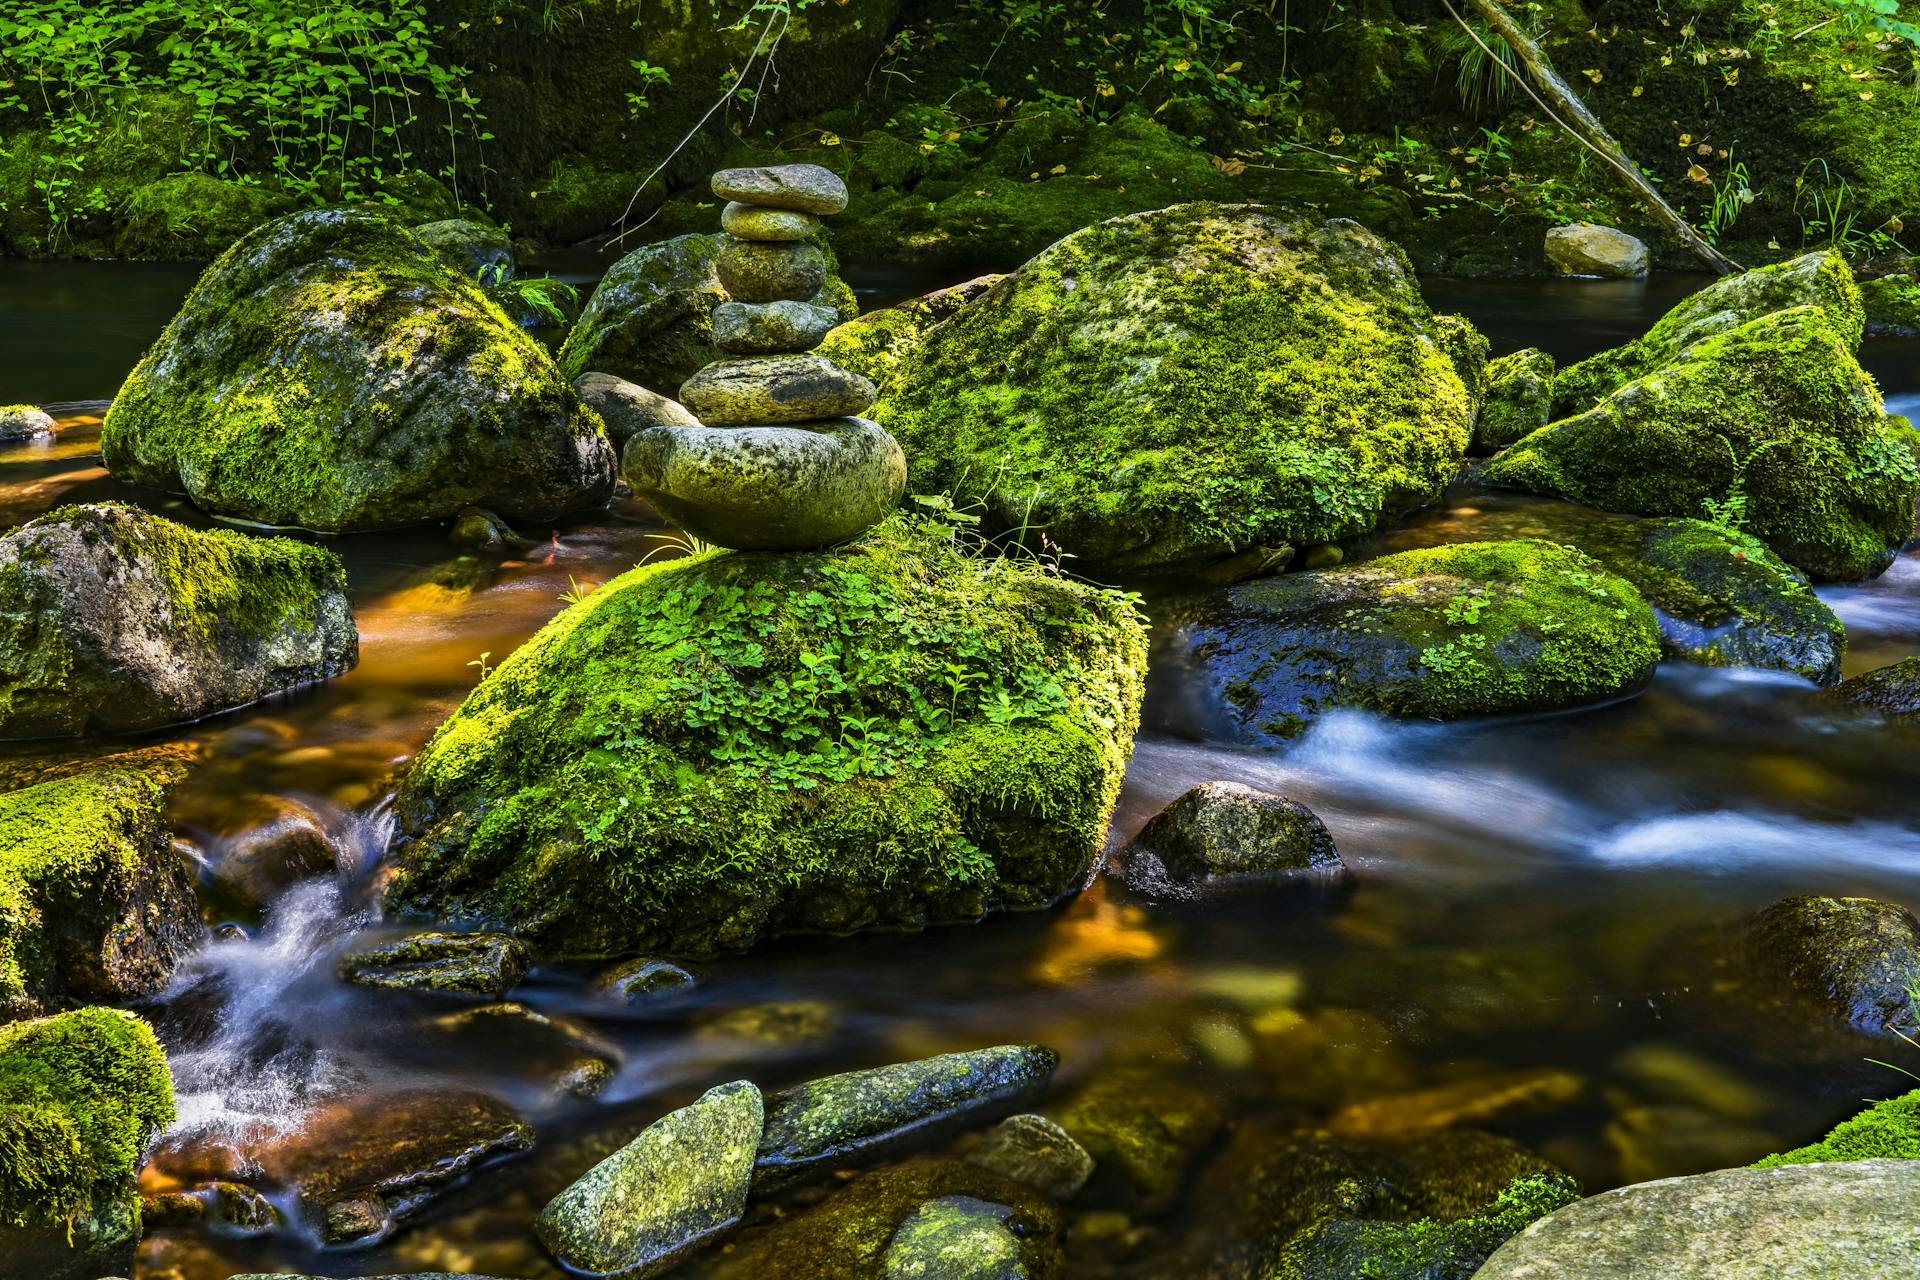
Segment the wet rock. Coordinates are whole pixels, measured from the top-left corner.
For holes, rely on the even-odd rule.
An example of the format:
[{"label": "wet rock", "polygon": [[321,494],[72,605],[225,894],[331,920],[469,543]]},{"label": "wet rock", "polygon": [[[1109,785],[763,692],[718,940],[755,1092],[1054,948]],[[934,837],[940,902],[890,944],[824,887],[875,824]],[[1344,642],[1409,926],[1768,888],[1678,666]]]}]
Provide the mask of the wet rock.
[{"label": "wet rock", "polygon": [[[706,1273],[716,1280],[873,1280],[877,1277],[1010,1275],[1039,1280],[1058,1280],[1064,1273],[1061,1239],[1063,1225],[1058,1211],[1028,1186],[970,1164],[954,1161],[911,1163],[875,1170],[857,1177],[817,1205],[765,1227],[742,1232],[731,1251]],[[888,1270],[887,1259],[934,1264],[922,1249],[934,1239],[969,1235],[966,1230],[946,1233],[956,1227],[976,1226],[991,1214],[1018,1243],[1017,1269],[998,1272]],[[967,1213],[921,1216],[926,1205],[958,1197],[987,1207],[966,1206]],[[902,1241],[902,1229],[917,1219],[916,1228]],[[991,1246],[1005,1243],[995,1234],[985,1232]]]},{"label": "wet rock", "polygon": [[1771,1150],[1778,1140],[1771,1130],[1729,1119],[1700,1107],[1677,1102],[1620,1105],[1605,1127],[1604,1138],[1614,1158],[1617,1180],[1634,1183],[1678,1172],[1691,1173],[1747,1164]]},{"label": "wet rock", "polygon": [[442,257],[462,275],[475,276],[487,268],[499,271],[510,277],[516,266],[510,239],[500,228],[463,218],[451,218],[420,224],[411,228],[412,234]]},{"label": "wet rock", "polygon": [[706,366],[680,387],[681,400],[709,427],[773,425],[859,415],[872,405],[875,393],[872,383],[815,353],[730,358]]},{"label": "wet rock", "polygon": [[1904,718],[1920,717],[1920,658],[1910,658],[1870,671],[1837,684],[1828,691],[1828,696],[1836,701],[1881,714]]},{"label": "wet rock", "polygon": [[1207,566],[1198,573],[1200,580],[1210,586],[1222,587],[1269,576],[1282,572],[1294,559],[1295,549],[1283,544],[1279,547],[1253,546]]},{"label": "wet rock", "polygon": [[1536,348],[1528,348],[1497,358],[1488,365],[1488,392],[1475,423],[1472,447],[1476,453],[1496,453],[1546,425],[1552,420],[1553,382],[1556,366],[1552,356]]},{"label": "wet rock", "polygon": [[1116,1196],[1145,1213],[1161,1213],[1170,1207],[1183,1187],[1190,1163],[1220,1130],[1226,1119],[1225,1103],[1212,1091],[1169,1072],[1146,1067],[1127,1066],[1104,1071],[1057,1113],[1057,1122],[1094,1159],[1096,1181],[1093,1194],[1104,1201]]},{"label": "wet rock", "polygon": [[1343,864],[1323,823],[1303,805],[1282,796],[1239,783],[1215,781],[1196,785],[1151,819],[1121,854],[1129,869],[1129,880],[1148,884],[1163,876],[1179,883],[1289,871],[1343,869]]},{"label": "wet rock", "polygon": [[0,1020],[32,1016],[85,1000],[124,1001],[156,993],[204,934],[186,865],[173,850],[164,794],[152,781],[138,773],[104,770],[51,781],[0,795]]},{"label": "wet rock", "polygon": [[[1098,857],[1137,715],[1145,637],[1123,599],[1060,576],[1016,572],[965,554],[936,528],[894,517],[843,549],[811,555],[709,554],[637,567],[563,612],[498,666],[414,759],[398,799],[388,909],[507,929],[540,953],[587,959],[654,950],[698,956],[775,935],[975,919],[989,911],[1043,905],[1085,882]],[[762,690],[805,688],[824,652],[836,653],[831,697],[785,696],[773,721],[754,708]],[[964,686],[933,718],[905,689],[944,690],[951,679]],[[889,727],[886,743],[843,734],[844,725],[878,715]]]},{"label": "wet rock", "polygon": [[1783,899],[1759,914],[1748,932],[1748,946],[1756,972],[1812,1007],[1866,1035],[1914,1035],[1918,1030],[1913,990],[1920,985],[1920,920],[1902,906],[1872,899],[1802,896]]},{"label": "wet rock", "polygon": [[193,1226],[203,1222],[208,1215],[208,1202],[199,1196],[188,1192],[165,1192],[140,1196],[140,1221],[143,1228]]},{"label": "wet rock", "polygon": [[1266,743],[1292,737],[1330,706],[1354,706],[1404,716],[1438,719],[1556,709],[1633,693],[1647,682],[1660,656],[1657,620],[1634,588],[1577,550],[1542,541],[1512,540],[1430,547],[1326,571],[1296,574],[1235,587],[1204,606],[1188,636],[1208,686],[1248,740]]},{"label": "wet rock", "polygon": [[0,442],[15,442],[51,436],[58,426],[51,415],[36,406],[20,404],[0,407]]},{"label": "wet rock", "polygon": [[708,1039],[728,1039],[750,1041],[773,1046],[792,1046],[825,1039],[840,1027],[841,1013],[832,1005],[822,1001],[797,1000],[769,1002],[721,1010],[701,1019],[697,1033]]},{"label": "wet rock", "polygon": [[722,303],[713,313],[714,341],[719,350],[730,354],[743,355],[812,351],[839,322],[839,313],[831,308],[798,301],[783,300],[761,304],[738,302]]},{"label": "wet rock", "polygon": [[546,1205],[535,1222],[535,1232],[551,1254],[571,1270],[636,1279],[665,1272],[692,1253],[714,1243],[741,1220],[753,1175],[755,1146],[762,1130],[762,1099],[754,1084],[742,1080],[710,1090],[693,1104],[664,1116],[623,1149],[599,1164]]},{"label": "wet rock", "polygon": [[452,1041],[457,1053],[484,1053],[496,1060],[503,1055],[513,1058],[521,1075],[546,1075],[557,1089],[586,1097],[596,1093],[610,1081],[622,1058],[619,1048],[593,1032],[588,1025],[558,1014],[551,1016],[517,1002],[507,1001],[471,1007],[433,1017],[426,1026]]},{"label": "wet rock", "polygon": [[514,520],[541,522],[605,506],[613,490],[614,460],[596,416],[583,407],[540,344],[507,318],[474,281],[449,271],[434,252],[379,212],[355,208],[309,210],[273,220],[246,235],[215,262],[112,402],[101,430],[101,453],[108,470],[122,481],[184,493],[205,512],[267,524],[343,532],[446,519],[467,505],[484,505]]},{"label": "wet rock", "polygon": [[212,883],[222,902],[234,902],[247,911],[263,912],[277,895],[299,881],[336,870],[338,855],[325,820],[312,805],[283,796],[262,795],[247,810],[244,828],[204,841]]},{"label": "wet rock", "polygon": [[229,530],[199,532],[125,505],[108,503],[62,509],[15,529],[0,541],[0,675],[0,738],[72,737],[91,732],[123,733],[180,724],[350,670],[359,656],[344,567],[331,552],[288,539],[264,538]]},{"label": "wet rock", "polygon": [[580,375],[573,382],[574,389],[584,402],[602,417],[609,438],[617,449],[639,431],[649,427],[698,427],[701,421],[680,403],[637,384],[611,374],[588,372]]},{"label": "wet rock", "polygon": [[1283,1100],[1318,1107],[1346,1105],[1366,1099],[1414,1089],[1417,1074],[1399,1036],[1378,1016],[1363,1010],[1332,1007],[1303,1012],[1283,1005],[1258,1011],[1250,1024],[1260,1059],[1275,1095]]},{"label": "wet rock", "polygon": [[1015,1216],[1013,1209],[966,1196],[946,1196],[926,1202],[898,1227],[881,1262],[883,1280],[1027,1280],[1028,1274],[1021,1260],[1021,1241],[1007,1225]]},{"label": "wet rock", "polygon": [[1613,1280],[1630,1275],[1727,1280],[1766,1280],[1787,1276],[1845,1275],[1849,1280],[1891,1280],[1910,1277],[1920,1253],[1920,1230],[1912,1209],[1920,1200],[1920,1163],[1908,1160],[1869,1160],[1847,1163],[1727,1170],[1630,1186],[1580,1201],[1533,1224],[1500,1248],[1479,1273],[1479,1280]]},{"label": "wet rock", "polygon": [[714,195],[725,200],[772,209],[786,209],[827,216],[842,211],[847,207],[848,193],[845,182],[830,170],[815,164],[788,164],[778,166],[733,168],[716,171],[711,180],[711,189]]},{"label": "wet rock", "polygon": [[769,1098],[756,1169],[756,1185],[767,1188],[877,1157],[910,1142],[921,1142],[1002,1115],[1040,1096],[1059,1061],[1056,1053],[1035,1045],[1008,1045],[826,1077],[782,1091]]},{"label": "wet rock", "polygon": [[647,1003],[690,991],[699,981],[692,972],[672,962],[651,958],[641,958],[615,967],[601,976],[599,985],[620,995],[633,1004]]},{"label": "wet rock", "polygon": [[794,210],[770,208],[730,201],[722,210],[721,220],[724,231],[743,240],[773,242],[805,241],[821,227],[820,219],[815,215]]},{"label": "wet rock", "polygon": [[455,545],[478,550],[483,549],[489,550],[505,548],[525,542],[515,532],[508,523],[496,514],[479,507],[468,507],[457,513],[448,537]]},{"label": "wet rock", "polygon": [[1350,1105],[1333,1116],[1326,1126],[1331,1133],[1358,1136],[1392,1136],[1429,1130],[1480,1125],[1504,1118],[1553,1110],[1575,1101],[1586,1091],[1586,1081],[1580,1076],[1560,1069],[1542,1068],[1499,1073]]},{"label": "wet rock", "polygon": [[1544,251],[1548,263],[1563,274],[1619,279],[1644,277],[1649,270],[1649,253],[1645,244],[1635,237],[1611,227],[1589,223],[1576,223],[1547,230]]},{"label": "wet rock", "polygon": [[637,496],[683,529],[715,545],[742,550],[773,551],[813,550],[843,543],[866,531],[898,507],[905,490],[906,462],[898,444],[886,431],[867,419],[851,417],[788,426],[645,428],[629,440],[622,457],[623,474]]},{"label": "wet rock", "polygon": [[260,1151],[257,1158],[269,1177],[296,1189],[301,1206],[329,1245],[371,1245],[387,1237],[399,1223],[421,1211],[439,1194],[486,1162],[531,1148],[534,1130],[505,1106],[485,1094],[437,1088],[357,1098],[317,1112],[299,1134]]},{"label": "wet rock", "polygon": [[825,257],[817,246],[806,243],[769,243],[736,239],[722,248],[716,263],[718,278],[733,300],[746,303],[768,303],[781,300],[807,300],[817,295],[829,277]]},{"label": "wet rock", "polygon": [[1356,539],[1442,490],[1469,443],[1473,403],[1400,251],[1343,218],[1318,223],[1258,206],[1187,204],[1102,222],[1066,237],[925,333],[889,382],[871,415],[902,440],[916,493],[966,492],[991,475],[989,526],[1039,529],[1084,566],[1143,571],[1203,565],[1251,546],[1300,546]]},{"label": "wet rock", "polygon": [[590,1099],[600,1096],[618,1073],[616,1065],[606,1059],[597,1057],[584,1057],[566,1067],[554,1078],[553,1085],[559,1092],[581,1099]]},{"label": "wet rock", "polygon": [[227,1234],[247,1236],[262,1234],[275,1229],[282,1221],[279,1212],[269,1200],[257,1190],[244,1184],[230,1181],[216,1181],[208,1186],[208,1215],[217,1228]]},{"label": "wet rock", "polygon": [[1041,1115],[1019,1114],[1002,1121],[966,1156],[970,1162],[1024,1183],[1056,1201],[1068,1201],[1081,1190],[1094,1170],[1094,1159],[1060,1126]]},{"label": "wet rock", "polygon": [[4,1116],[6,1175],[0,1182],[0,1270],[26,1280],[93,1280],[105,1274],[131,1274],[142,1225],[135,1176],[146,1145],[174,1118],[174,1096],[165,1056],[148,1025],[130,1013],[94,1007],[0,1027],[0,1116]]},{"label": "wet rock", "polygon": [[340,964],[342,979],[360,986],[499,998],[519,983],[531,964],[526,947],[509,935],[429,932],[349,953]]}]

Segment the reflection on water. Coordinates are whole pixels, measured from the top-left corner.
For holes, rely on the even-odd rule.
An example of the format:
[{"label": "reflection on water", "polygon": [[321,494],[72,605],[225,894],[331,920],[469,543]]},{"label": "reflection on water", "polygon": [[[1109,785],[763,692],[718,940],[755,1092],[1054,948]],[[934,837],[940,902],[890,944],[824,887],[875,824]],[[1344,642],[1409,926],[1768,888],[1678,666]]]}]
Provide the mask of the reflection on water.
[{"label": "reflection on water", "polygon": [[[1352,872],[1343,879],[1168,902],[1148,902],[1109,877],[1058,910],[910,937],[792,940],[696,964],[700,986],[674,999],[630,1005],[580,967],[544,966],[497,1008],[345,986],[334,973],[346,948],[401,931],[374,911],[395,773],[472,686],[483,652],[495,664],[561,608],[563,591],[608,580],[663,545],[644,511],[627,503],[597,522],[528,531],[529,544],[504,553],[461,553],[438,528],[324,539],[347,563],[362,639],[361,667],[331,684],[193,727],[199,762],[171,795],[177,834],[193,854],[214,938],[149,1009],[173,1052],[182,1113],[146,1176],[153,1190],[239,1173],[294,1211],[288,1148],[324,1150],[336,1109],[418,1088],[477,1090],[509,1105],[538,1131],[532,1153],[483,1168],[383,1246],[356,1254],[321,1253],[304,1229],[248,1240],[182,1226],[153,1231],[140,1276],[221,1280],[234,1271],[275,1268],[355,1274],[425,1267],[537,1278],[559,1276],[526,1230],[541,1202],[648,1120],[716,1083],[744,1076],[772,1088],[829,1071],[1002,1042],[1037,1039],[1063,1053],[1054,1104],[1119,1066],[1147,1066],[1226,1100],[1233,1129],[1324,1124],[1349,1103],[1519,1068],[1558,1068],[1585,1082],[1575,1102],[1493,1125],[1562,1163],[1593,1187],[1715,1166],[1802,1141],[1900,1081],[1854,1044],[1809,1045],[1778,1024],[1715,1019],[1696,994],[1710,978],[1678,944],[1790,892],[1863,893],[1920,904],[1920,844],[1908,803],[1920,776],[1920,732],[1838,712],[1796,679],[1666,666],[1642,697],[1573,714],[1440,726],[1336,712],[1282,752],[1254,752],[1217,740],[1170,645],[1158,645],[1150,701],[1115,823],[1115,845],[1191,784],[1229,778],[1287,792],[1322,815]],[[177,498],[126,491],[96,466],[98,402],[138,353],[69,329],[38,366],[7,347],[6,398],[67,399],[55,443],[0,450],[0,502],[10,523],[75,500],[139,500],[177,519],[206,523]],[[1568,359],[1631,335],[1698,279],[1631,285],[1432,282],[1436,306],[1466,310],[1504,349],[1535,342]],[[1852,671],[1920,648],[1920,566],[1907,556],[1877,582],[1820,591],[1849,625]],[[1519,532],[1526,499],[1478,501],[1421,515],[1383,545],[1423,545]],[[1914,345],[1878,344],[1868,354],[1899,399],[1920,384]],[[612,1072],[596,1098],[569,1092],[563,1079],[585,1057]],[[1172,1215],[1202,1232],[1216,1206],[1196,1196]],[[927,285],[903,275],[863,281],[874,298]],[[19,328],[12,276],[0,275],[0,317]],[[1167,632],[1175,602],[1150,599]]]}]

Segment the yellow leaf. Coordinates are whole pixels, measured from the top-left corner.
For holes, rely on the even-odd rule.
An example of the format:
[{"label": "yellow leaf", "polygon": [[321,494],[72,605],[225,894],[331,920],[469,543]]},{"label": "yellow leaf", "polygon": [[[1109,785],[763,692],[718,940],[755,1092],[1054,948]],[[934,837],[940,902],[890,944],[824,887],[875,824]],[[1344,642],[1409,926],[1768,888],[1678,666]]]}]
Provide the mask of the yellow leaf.
[{"label": "yellow leaf", "polygon": [[1692,135],[1689,133],[1682,133],[1679,137],[1678,144],[1683,147],[1687,146],[1692,144]]},{"label": "yellow leaf", "polygon": [[830,132],[823,132],[819,139],[820,145],[829,147],[841,145],[842,140],[837,134]]},{"label": "yellow leaf", "polygon": [[1337,146],[1342,144],[1345,139],[1343,132],[1337,128],[1330,133],[1327,140],[1329,145]]},{"label": "yellow leaf", "polygon": [[1695,149],[1696,154],[1704,156],[1713,154],[1713,149],[1711,145],[1703,142],[1697,145]]},{"label": "yellow leaf", "polygon": [[1592,82],[1596,84],[1600,83],[1603,78],[1603,73],[1598,69],[1584,69],[1582,73]]},{"label": "yellow leaf", "polygon": [[1225,67],[1220,74],[1225,75],[1233,75],[1242,69],[1243,63],[1239,61],[1234,61]]},{"label": "yellow leaf", "polygon": [[1636,85],[1631,91],[1631,96],[1636,98],[1642,96],[1644,92],[1644,86]]},{"label": "yellow leaf", "polygon": [[1179,59],[1173,65],[1173,70],[1177,72],[1184,72],[1190,69],[1192,64],[1188,59]]},{"label": "yellow leaf", "polygon": [[1067,166],[1063,164],[1057,164],[1048,171],[1050,175],[1061,175],[1067,173]]},{"label": "yellow leaf", "polygon": [[1861,101],[1870,101],[1874,96],[1873,91],[1861,91],[1858,96]]},{"label": "yellow leaf", "polygon": [[1688,180],[1698,183],[1706,183],[1710,181],[1709,173],[1698,165],[1691,165],[1686,175]]}]

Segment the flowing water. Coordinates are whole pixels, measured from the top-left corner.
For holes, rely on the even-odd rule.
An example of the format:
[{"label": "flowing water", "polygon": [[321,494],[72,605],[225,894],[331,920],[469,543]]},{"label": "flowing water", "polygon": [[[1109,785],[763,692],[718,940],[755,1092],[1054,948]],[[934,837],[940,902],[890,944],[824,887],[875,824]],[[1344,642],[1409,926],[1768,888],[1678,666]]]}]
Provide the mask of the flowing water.
[{"label": "flowing water", "polygon": [[[183,855],[196,859],[213,940],[146,1009],[171,1049],[181,1111],[145,1176],[154,1192],[229,1173],[256,1181],[294,1224],[252,1239],[194,1226],[151,1229],[139,1275],[207,1280],[254,1268],[350,1275],[417,1267],[539,1278],[558,1275],[527,1230],[536,1208],[613,1142],[715,1083],[746,1076],[769,1088],[839,1069],[1028,1039],[1061,1051],[1056,1099],[1119,1062],[1150,1061],[1187,1088],[1220,1096],[1242,1123],[1266,1113],[1311,1120],[1353,1100],[1521,1068],[1561,1068],[1585,1081],[1573,1103],[1495,1127],[1560,1161],[1592,1188],[1740,1162],[1803,1141],[1903,1081],[1852,1041],[1816,1042],[1765,1015],[1718,1016],[1690,940],[1789,892],[1865,893],[1920,906],[1920,836],[1907,799],[1920,784],[1920,732],[1836,712],[1794,678],[1666,665],[1642,696],[1573,714],[1441,726],[1334,713],[1282,752],[1244,750],[1214,734],[1163,622],[1149,702],[1113,831],[1116,844],[1192,783],[1234,778],[1289,793],[1323,816],[1352,872],[1344,881],[1247,891],[1194,903],[1146,903],[1109,878],[1058,910],[909,936],[787,941],[704,963],[690,995],[636,1007],[604,996],[587,971],[545,967],[513,994],[523,1013],[464,1019],[428,997],[351,988],[335,978],[335,961],[354,941],[396,932],[375,909],[395,772],[472,685],[483,653],[496,662],[560,609],[570,583],[602,583],[663,544],[643,510],[619,504],[605,518],[548,531],[511,555],[459,555],[436,529],[329,539],[348,566],[363,643],[360,667],[324,687],[194,726],[195,761],[171,800]],[[63,422],[57,440],[0,452],[0,514],[13,524],[71,500],[133,499],[184,521],[199,518],[180,501],[120,487],[97,466],[99,412],[192,281],[191,269],[126,265],[0,263],[0,401],[43,400]],[[482,1168],[376,1250],[324,1252],[275,1177],[289,1149],[323,1152],[341,1117],[405,1106],[421,1090],[476,1090],[507,1104],[538,1131],[532,1153]],[[1431,282],[1435,306],[1468,313],[1503,351],[1534,342],[1569,360],[1634,335],[1698,279],[1632,285]],[[1920,561],[1905,556],[1877,582],[1821,592],[1849,624],[1852,673],[1920,650]],[[1385,548],[1499,535],[1529,501],[1458,495],[1382,539]],[[1896,408],[1920,404],[1920,344],[1872,343],[1866,356]],[[584,1051],[618,1064],[610,1085],[589,1101],[556,1086],[560,1068]],[[902,273],[865,280],[869,302],[939,284]],[[1207,1230],[1208,1204],[1188,1202],[1152,1231]],[[331,870],[286,853],[323,839]]]}]

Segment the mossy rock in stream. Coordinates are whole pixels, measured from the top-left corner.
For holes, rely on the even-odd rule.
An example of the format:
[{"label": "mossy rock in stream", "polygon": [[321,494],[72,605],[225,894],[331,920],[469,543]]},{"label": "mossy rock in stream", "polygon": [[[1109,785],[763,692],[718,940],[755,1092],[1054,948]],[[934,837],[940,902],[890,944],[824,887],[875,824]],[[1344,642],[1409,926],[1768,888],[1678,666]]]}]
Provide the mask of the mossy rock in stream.
[{"label": "mossy rock in stream", "polygon": [[[1831,308],[1802,306],[1732,322],[1682,347],[1665,363],[1613,390],[1592,407],[1526,436],[1477,471],[1477,479],[1493,487],[1548,494],[1612,511],[1651,516],[1696,516],[1712,510],[1742,521],[1782,559],[1818,580],[1852,580],[1880,573],[1913,531],[1919,479],[1912,453],[1885,413],[1877,387],[1852,356],[1858,333],[1857,297],[1849,328],[1835,322]],[[1556,379],[1557,397],[1583,365]]]},{"label": "mossy rock in stream", "polygon": [[933,329],[870,413],[898,437],[910,462],[910,491],[983,500],[998,525],[1038,530],[1088,566],[1132,571],[1210,561],[1247,546],[1313,545],[1355,537],[1439,493],[1467,447],[1474,404],[1453,359],[1463,346],[1428,312],[1403,254],[1356,224],[1339,219],[1318,223],[1264,207],[1195,204],[1113,219],[1062,239]]},{"label": "mossy rock in stream", "polygon": [[1548,424],[1552,416],[1551,408],[1556,365],[1552,356],[1536,348],[1526,348],[1492,360],[1486,370],[1488,390],[1475,425],[1472,445],[1476,453],[1495,453]]},{"label": "mossy rock in stream", "polygon": [[48,782],[0,795],[0,1019],[30,1016],[60,1007],[69,999],[128,1000],[157,992],[202,933],[189,872],[174,851],[162,790],[141,774],[108,769]]},{"label": "mossy rock in stream", "polygon": [[542,522],[604,506],[613,489],[615,462],[597,415],[584,407],[540,344],[522,330],[475,284],[389,218],[367,209],[321,209],[278,218],[246,235],[215,262],[112,401],[101,430],[102,461],[122,481],[183,493],[212,515],[334,532],[383,528],[450,517],[471,504],[486,507],[513,521]]},{"label": "mossy rock in stream", "polygon": [[343,673],[358,661],[358,639],[341,563],[332,552],[288,538],[254,536],[231,530],[198,531],[129,505],[105,503],[56,509],[0,538],[0,739],[75,737],[90,732],[129,733],[184,723]]},{"label": "mossy rock in stream", "polygon": [[714,553],[630,570],[560,615],[483,681],[417,757],[399,796],[392,909],[504,925],[546,955],[609,956],[654,948],[692,953],[747,945],[762,935],[972,919],[993,908],[1041,908],[1084,881],[1100,854],[1138,714],[1145,660],[1144,634],[1127,598],[1070,581],[1022,561],[974,558],[941,526],[896,516],[846,548],[814,554]]},{"label": "mossy rock in stream", "polygon": [[150,1027],[133,1014],[92,1006],[60,1015],[0,1027],[0,1200],[0,1253],[8,1274],[44,1280],[92,1280],[108,1274],[132,1275],[133,1253],[140,1236],[140,1209],[134,1178],[148,1142],[174,1118],[174,1095],[166,1058]]},{"label": "mossy rock in stream", "polygon": [[1550,710],[1621,696],[1644,686],[1661,654],[1656,616],[1632,585],[1578,550],[1543,541],[1517,539],[1452,545],[1409,551],[1338,569],[1287,575],[1234,587],[1202,604],[1188,637],[1209,686],[1251,741],[1270,741],[1292,737],[1326,709],[1343,705],[1432,720]]},{"label": "mossy rock in stream", "polygon": [[1920,276],[1910,273],[1898,273],[1859,282],[1868,332],[1902,336],[1920,335]]}]

